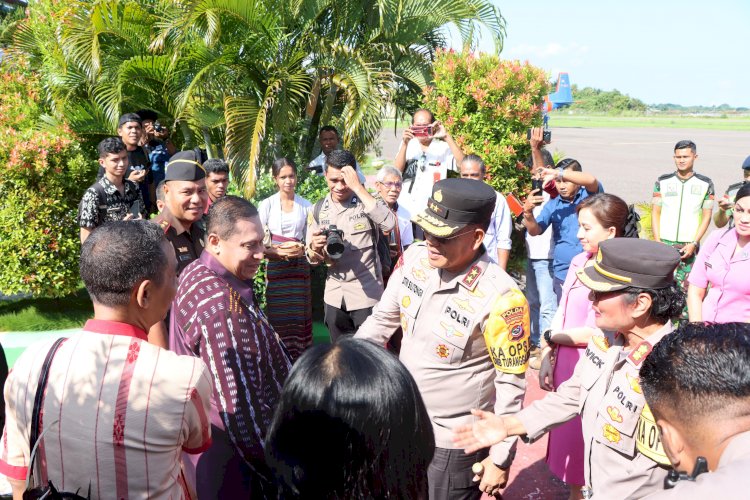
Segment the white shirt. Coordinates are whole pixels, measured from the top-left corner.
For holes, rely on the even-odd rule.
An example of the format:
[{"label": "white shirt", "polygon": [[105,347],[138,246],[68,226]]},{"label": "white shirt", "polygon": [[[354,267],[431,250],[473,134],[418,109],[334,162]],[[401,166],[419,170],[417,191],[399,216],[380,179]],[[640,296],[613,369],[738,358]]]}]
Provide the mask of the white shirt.
[{"label": "white shirt", "polygon": [[[554,251],[554,243],[552,239],[553,233],[550,225],[542,234],[535,236],[530,236],[526,231],[526,240],[528,255],[528,259],[552,259]],[[535,218],[540,214],[544,206],[550,199],[550,195],[546,192],[542,190],[542,195],[544,199],[543,203],[533,209],[533,214]]]},{"label": "white shirt", "polygon": [[504,196],[500,193],[496,192],[497,200],[490,224],[484,238],[483,242],[490,258],[494,263],[498,263],[497,249],[510,250],[511,248],[512,217],[510,211]]},{"label": "white shirt", "polygon": [[[432,140],[427,149],[423,150],[421,144],[417,138],[410,140],[406,147],[406,163],[413,159],[418,162],[414,179],[405,179],[402,191],[398,201],[402,205],[411,213],[418,213],[426,208],[427,201],[431,195],[434,183],[447,177],[447,170],[456,170],[454,157],[449,146],[445,141],[437,140]],[[401,141],[400,149],[404,147]]]},{"label": "white shirt", "polygon": [[399,204],[396,212],[400,234],[402,250],[407,246],[413,243],[414,240],[413,235],[413,231],[411,221],[411,216],[408,210]]},{"label": "white shirt", "polygon": [[299,241],[304,241],[306,229],[307,214],[312,204],[307,200],[295,194],[293,208],[292,212],[294,221],[294,225],[288,226],[281,219],[289,214],[282,215],[282,209],[280,199],[280,194],[276,193],[268,198],[264,199],[260,204],[258,209],[262,225],[268,228],[272,234],[293,238]]}]

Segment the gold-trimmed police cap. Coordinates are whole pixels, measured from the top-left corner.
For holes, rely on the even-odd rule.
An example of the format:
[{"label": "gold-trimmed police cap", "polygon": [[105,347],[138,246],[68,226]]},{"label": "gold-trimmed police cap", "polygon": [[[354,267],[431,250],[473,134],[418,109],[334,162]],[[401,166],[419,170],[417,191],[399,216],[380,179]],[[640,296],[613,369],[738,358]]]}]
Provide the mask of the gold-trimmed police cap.
[{"label": "gold-trimmed police cap", "polygon": [[190,150],[188,151],[181,151],[174,154],[167,163],[165,175],[165,181],[196,181],[205,178],[206,174],[205,170],[202,166],[202,156],[199,150]]},{"label": "gold-trimmed police cap", "polygon": [[477,223],[482,223],[490,219],[494,210],[497,196],[495,192],[490,186],[483,182],[471,179],[459,178],[443,179],[434,184],[431,196],[424,211],[415,215],[412,220],[426,232],[437,237],[446,237],[451,236],[467,225]]},{"label": "gold-trimmed police cap", "polygon": [[658,289],[668,287],[674,283],[674,271],[680,261],[680,253],[674,248],[659,242],[634,238],[615,238],[601,242],[594,264],[577,271],[577,277],[585,286],[592,290],[601,292],[616,291],[631,287],[647,289]]}]

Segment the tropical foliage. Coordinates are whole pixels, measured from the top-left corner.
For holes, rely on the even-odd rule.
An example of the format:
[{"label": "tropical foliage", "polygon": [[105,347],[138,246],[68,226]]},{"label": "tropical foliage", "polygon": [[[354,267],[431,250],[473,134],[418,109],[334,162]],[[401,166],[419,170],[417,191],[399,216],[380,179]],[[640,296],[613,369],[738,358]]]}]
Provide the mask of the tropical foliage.
[{"label": "tropical foliage", "polygon": [[617,90],[607,91],[589,87],[579,88],[574,84],[571,88],[575,102],[569,107],[569,111],[603,113],[616,115],[626,113],[636,113],[641,114],[647,112],[647,105],[642,101],[624,94]]},{"label": "tropical foliage", "polygon": [[36,126],[43,109],[40,97],[41,87],[36,76],[20,61],[11,64],[5,61],[0,69],[0,160],[3,170],[0,180],[0,292],[7,295],[19,293],[53,297],[64,296],[78,287],[78,257],[80,249],[77,226],[75,219],[77,203],[81,195],[81,187],[90,184],[94,171],[81,152],[80,143],[65,125],[54,131],[39,131]]},{"label": "tropical foliage", "polygon": [[211,155],[224,155],[230,162],[243,193],[252,197],[259,167],[280,154],[310,158],[320,124],[333,124],[342,131],[343,144],[360,158],[379,133],[381,119],[389,105],[407,105],[431,80],[431,65],[437,49],[445,44],[445,24],[456,26],[467,44],[472,42],[479,24],[486,26],[500,48],[505,26],[497,8],[488,0],[129,0],[72,0],[39,0],[29,4],[30,17],[18,24],[13,34],[13,50],[26,55],[43,76],[45,96],[53,113],[45,119],[48,127],[57,128],[64,118],[78,135],[97,139],[113,132],[119,113],[150,107],[160,113],[161,121],[180,131],[174,142],[185,146],[205,145]]},{"label": "tropical foliage", "polygon": [[463,151],[481,156],[487,164],[491,183],[496,190],[503,192],[525,193],[530,177],[527,169],[520,164],[531,154],[526,134],[529,127],[541,124],[542,117],[540,107],[544,95],[549,91],[546,72],[529,64],[516,61],[501,60],[497,56],[486,54],[475,55],[466,50],[461,53],[450,51],[438,51],[434,67],[434,84],[425,89],[423,98],[426,107],[434,111],[436,118],[443,122]]}]

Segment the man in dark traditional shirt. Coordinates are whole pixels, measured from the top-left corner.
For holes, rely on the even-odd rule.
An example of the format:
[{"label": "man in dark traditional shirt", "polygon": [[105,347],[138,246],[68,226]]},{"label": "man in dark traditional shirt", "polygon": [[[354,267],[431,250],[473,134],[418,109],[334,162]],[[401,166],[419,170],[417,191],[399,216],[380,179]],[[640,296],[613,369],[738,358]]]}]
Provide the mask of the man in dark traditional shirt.
[{"label": "man in dark traditional shirt", "polygon": [[283,345],[254,299],[252,287],[252,280],[264,255],[263,231],[257,209],[245,199],[227,195],[214,203],[206,221],[207,235],[205,251],[183,271],[172,307],[170,323],[170,349],[180,354],[189,354],[204,359],[214,376],[214,392],[211,416],[213,443],[210,449],[198,456],[184,456],[185,471],[188,482],[194,482],[198,498],[276,498],[274,480],[264,460],[264,439],[290,367],[290,359]]},{"label": "man in dark traditional shirt", "polygon": [[145,216],[146,212],[141,194],[135,182],[123,179],[128,165],[128,159],[126,147],[120,138],[111,137],[103,140],[98,144],[99,163],[105,174],[86,190],[79,204],[78,218],[81,242],[84,242],[93,229],[107,222],[129,219]]}]

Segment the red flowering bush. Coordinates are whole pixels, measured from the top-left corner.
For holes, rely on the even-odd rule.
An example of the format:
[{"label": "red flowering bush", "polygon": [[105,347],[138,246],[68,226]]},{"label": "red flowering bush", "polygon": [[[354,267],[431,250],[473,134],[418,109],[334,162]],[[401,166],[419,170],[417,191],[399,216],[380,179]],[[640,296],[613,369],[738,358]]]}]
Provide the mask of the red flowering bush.
[{"label": "red flowering bush", "polygon": [[85,158],[81,151],[79,142],[67,127],[53,132],[38,130],[39,120],[44,108],[39,96],[39,82],[37,76],[26,68],[23,62],[6,60],[0,66],[0,174],[0,291],[4,294],[29,293],[35,296],[57,297],[69,294],[78,287],[79,231],[75,221],[78,202],[84,190],[93,180],[96,170]]},{"label": "red flowering bush", "polygon": [[434,85],[424,89],[423,100],[425,107],[433,111],[437,119],[443,123],[465,153],[480,155],[487,165],[491,184],[497,191],[521,193],[526,192],[530,178],[527,169],[517,166],[517,162],[523,162],[531,155],[526,135],[528,127],[541,125],[541,104],[549,89],[546,72],[525,62],[501,60],[496,56],[485,54],[458,53],[451,50],[439,52],[434,63]]}]

